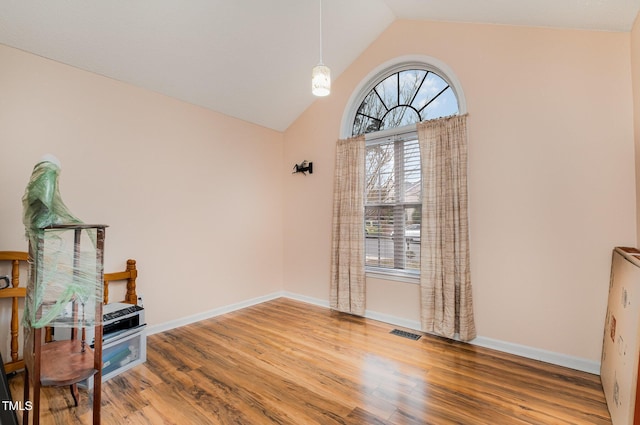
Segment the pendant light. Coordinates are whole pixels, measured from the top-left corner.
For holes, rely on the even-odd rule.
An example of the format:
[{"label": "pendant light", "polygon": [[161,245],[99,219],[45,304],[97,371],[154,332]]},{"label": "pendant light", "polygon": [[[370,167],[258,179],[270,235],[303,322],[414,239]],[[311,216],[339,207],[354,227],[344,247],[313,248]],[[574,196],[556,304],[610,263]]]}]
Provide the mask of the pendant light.
[{"label": "pendant light", "polygon": [[322,63],[322,0],[320,0],[320,62],[312,69],[312,93],[316,96],[325,96],[329,95],[331,82],[330,73],[330,69]]}]

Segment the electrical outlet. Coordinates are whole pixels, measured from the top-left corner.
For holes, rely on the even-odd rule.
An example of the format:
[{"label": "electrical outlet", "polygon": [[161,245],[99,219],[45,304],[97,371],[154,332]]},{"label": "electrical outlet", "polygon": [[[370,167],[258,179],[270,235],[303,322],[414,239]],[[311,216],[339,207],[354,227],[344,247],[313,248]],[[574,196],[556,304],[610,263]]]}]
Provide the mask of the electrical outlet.
[{"label": "electrical outlet", "polygon": [[138,294],[137,297],[137,305],[141,307],[144,307],[143,302],[143,298],[142,294]]}]

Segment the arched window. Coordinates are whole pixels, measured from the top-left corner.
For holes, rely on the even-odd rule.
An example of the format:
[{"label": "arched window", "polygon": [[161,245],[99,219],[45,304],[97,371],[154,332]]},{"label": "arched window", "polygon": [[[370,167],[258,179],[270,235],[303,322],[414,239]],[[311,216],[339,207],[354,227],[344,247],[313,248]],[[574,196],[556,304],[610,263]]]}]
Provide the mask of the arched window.
[{"label": "arched window", "polygon": [[342,136],[347,137],[365,134],[367,142],[366,155],[365,212],[365,263],[368,275],[380,274],[387,278],[416,281],[420,270],[421,214],[421,176],[420,155],[415,124],[421,121],[467,112],[460,85],[446,65],[434,59],[421,57],[418,61],[414,58],[400,58],[375,70],[361,83],[352,96],[343,115]]},{"label": "arched window", "polygon": [[408,69],[395,72],[378,82],[365,97],[358,107],[353,123],[352,136],[400,127],[426,120],[458,114],[459,109],[456,94],[448,82],[435,72],[428,69]]}]

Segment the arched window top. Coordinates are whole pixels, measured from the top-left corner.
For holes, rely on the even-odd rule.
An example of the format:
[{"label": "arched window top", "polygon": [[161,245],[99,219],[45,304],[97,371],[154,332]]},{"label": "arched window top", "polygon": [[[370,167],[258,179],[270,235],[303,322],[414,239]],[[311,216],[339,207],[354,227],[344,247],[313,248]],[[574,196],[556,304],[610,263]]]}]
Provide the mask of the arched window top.
[{"label": "arched window top", "polygon": [[453,115],[466,112],[461,87],[447,66],[435,59],[426,57],[411,57],[409,58],[398,58],[390,63],[385,64],[370,74],[353,94],[343,117],[342,136],[347,137],[404,127],[421,121]]},{"label": "arched window top", "polygon": [[394,128],[416,123],[425,120],[457,114],[459,111],[457,98],[451,86],[438,74],[429,70],[421,69],[409,69],[392,73],[377,84],[365,97],[358,108],[353,123],[352,136]]}]

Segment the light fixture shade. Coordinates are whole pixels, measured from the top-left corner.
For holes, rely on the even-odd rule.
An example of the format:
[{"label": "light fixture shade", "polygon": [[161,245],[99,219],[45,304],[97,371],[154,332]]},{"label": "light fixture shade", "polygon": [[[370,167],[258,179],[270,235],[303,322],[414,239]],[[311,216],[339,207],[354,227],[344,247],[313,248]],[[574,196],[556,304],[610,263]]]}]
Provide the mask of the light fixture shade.
[{"label": "light fixture shade", "polygon": [[318,96],[326,96],[330,94],[331,79],[330,74],[330,69],[326,66],[322,64],[319,64],[313,68],[312,73],[312,91],[313,95]]}]

